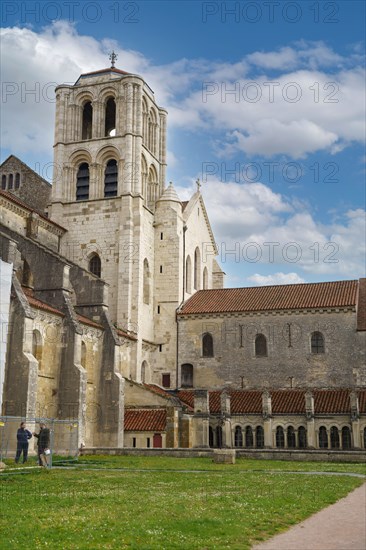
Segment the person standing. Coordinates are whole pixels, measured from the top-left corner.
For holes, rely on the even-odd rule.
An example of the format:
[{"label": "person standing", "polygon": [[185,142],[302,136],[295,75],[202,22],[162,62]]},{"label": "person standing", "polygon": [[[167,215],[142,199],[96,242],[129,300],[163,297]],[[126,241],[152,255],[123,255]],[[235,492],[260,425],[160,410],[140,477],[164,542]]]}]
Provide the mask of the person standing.
[{"label": "person standing", "polygon": [[29,445],[28,440],[32,438],[32,435],[30,431],[26,429],[26,425],[25,422],[21,422],[19,429],[17,431],[17,449],[16,453],[15,462],[18,463],[21,455],[23,452],[23,463],[27,462],[28,452],[28,447]]},{"label": "person standing", "polygon": [[45,450],[49,448],[50,438],[50,430],[46,427],[45,423],[41,422],[40,425],[40,430],[38,434],[34,432],[33,434],[37,439],[38,462],[40,466],[48,466],[47,459],[45,454]]}]

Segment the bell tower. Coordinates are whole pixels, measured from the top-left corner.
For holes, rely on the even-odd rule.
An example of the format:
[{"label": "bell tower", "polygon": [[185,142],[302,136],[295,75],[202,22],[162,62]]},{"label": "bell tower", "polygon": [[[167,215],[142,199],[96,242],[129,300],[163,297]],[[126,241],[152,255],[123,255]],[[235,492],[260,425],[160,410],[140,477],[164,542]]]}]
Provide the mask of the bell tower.
[{"label": "bell tower", "polygon": [[[144,301],[144,270],[151,273],[154,265],[154,219],[155,203],[164,192],[166,164],[166,122],[167,112],[156,104],[153,91],[141,77],[115,68],[116,54],[110,55],[112,67],[80,75],[74,85],[61,85],[56,88],[56,114],[54,156],[54,171],[51,208],[52,219],[69,230],[61,244],[61,253],[109,283],[109,310],[111,319],[121,328],[137,332],[141,326],[141,319]],[[146,326],[144,330],[148,337],[153,330]]]}]

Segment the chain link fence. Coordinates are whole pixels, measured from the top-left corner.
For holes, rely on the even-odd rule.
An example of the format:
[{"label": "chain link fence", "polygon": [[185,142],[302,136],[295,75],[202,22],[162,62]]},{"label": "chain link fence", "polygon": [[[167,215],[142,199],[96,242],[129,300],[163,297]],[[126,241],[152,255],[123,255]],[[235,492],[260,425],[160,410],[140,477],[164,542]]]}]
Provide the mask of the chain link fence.
[{"label": "chain link fence", "polygon": [[[18,458],[20,463],[26,461],[30,464],[42,462],[42,465],[49,467],[74,461],[78,456],[79,451],[78,447],[79,425],[78,421],[73,419],[60,420],[52,418],[28,418],[12,416],[0,416],[0,460],[11,459],[15,459],[21,448],[17,440],[17,432],[22,422],[25,422],[25,428],[33,435],[28,441],[28,449],[24,450]],[[33,434],[39,434],[41,422],[49,429],[49,444],[45,453],[39,454],[37,444],[38,440]]]}]

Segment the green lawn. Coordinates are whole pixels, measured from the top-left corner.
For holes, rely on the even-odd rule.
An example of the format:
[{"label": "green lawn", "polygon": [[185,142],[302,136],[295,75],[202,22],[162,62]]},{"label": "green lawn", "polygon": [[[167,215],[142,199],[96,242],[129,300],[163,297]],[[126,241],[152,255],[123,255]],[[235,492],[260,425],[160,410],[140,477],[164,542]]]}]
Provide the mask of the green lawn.
[{"label": "green lawn", "polygon": [[[82,549],[122,548],[149,549],[217,549],[226,548],[249,549],[254,542],[267,538],[341,498],[366,480],[349,476],[301,475],[285,472],[297,470],[365,472],[365,465],[258,461],[241,459],[233,466],[215,465],[208,459],[178,459],[166,457],[84,457],[76,470],[35,470],[23,475],[17,475],[26,470],[20,467],[14,472],[0,474],[1,548],[11,549],[21,547],[29,548]],[[118,471],[109,468],[127,468]],[[102,466],[102,470],[90,470]],[[273,474],[265,470],[277,470]]]}]

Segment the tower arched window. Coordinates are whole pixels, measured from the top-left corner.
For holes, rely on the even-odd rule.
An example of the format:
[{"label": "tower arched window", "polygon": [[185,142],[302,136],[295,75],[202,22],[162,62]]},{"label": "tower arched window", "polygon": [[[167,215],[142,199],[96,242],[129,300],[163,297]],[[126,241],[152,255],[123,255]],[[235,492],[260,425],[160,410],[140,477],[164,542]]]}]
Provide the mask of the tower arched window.
[{"label": "tower arched window", "polygon": [[282,426],[278,426],[276,429],[276,447],[279,448],[284,448],[285,444],[284,437],[284,431]]},{"label": "tower arched window", "polygon": [[150,272],[148,260],[145,257],[143,265],[143,301],[146,305],[150,303],[150,287],[151,283],[150,278]]},{"label": "tower arched window", "polygon": [[203,288],[204,290],[208,289],[208,270],[206,266],[203,271]]},{"label": "tower arched window", "polygon": [[181,387],[193,387],[193,365],[191,364],[183,364],[181,367]]},{"label": "tower arched window", "polygon": [[118,182],[118,168],[116,159],[112,159],[107,162],[105,170],[104,189],[104,197],[112,197],[117,196]]},{"label": "tower arched window", "polygon": [[158,198],[158,179],[156,170],[154,166],[151,166],[149,170],[148,179],[148,185],[147,196],[148,206],[151,210],[152,209],[154,208],[155,202]]},{"label": "tower arched window", "polygon": [[267,342],[266,337],[262,334],[258,334],[255,339],[255,356],[258,357],[266,357],[267,355]]},{"label": "tower arched window", "polygon": [[342,428],[342,449],[345,450],[351,449],[351,435],[350,428],[347,426],[346,426]]},{"label": "tower arched window", "polygon": [[100,278],[101,276],[101,261],[99,255],[95,253],[91,257],[89,263],[89,271],[95,275]]},{"label": "tower arched window", "polygon": [[243,437],[242,430],[240,426],[236,426],[235,429],[234,437],[234,441],[235,447],[242,447],[243,445]]},{"label": "tower arched window", "polygon": [[4,190],[6,190],[6,175],[2,175],[1,185],[1,189]]},{"label": "tower arched window", "polygon": [[199,291],[200,287],[200,278],[201,264],[200,251],[198,247],[196,247],[194,255],[194,289]]},{"label": "tower arched window", "polygon": [[114,97],[109,97],[106,103],[105,112],[105,136],[109,136],[112,137],[116,135],[116,105]]},{"label": "tower arched window", "polygon": [[93,110],[92,103],[89,101],[84,104],[83,108],[82,119],[82,140],[92,139],[92,130]]},{"label": "tower arched window", "polygon": [[15,178],[15,189],[19,189],[20,185],[20,173],[16,173]]},{"label": "tower arched window", "polygon": [[256,429],[256,447],[259,448],[264,448],[264,430],[262,426],[257,426]]},{"label": "tower arched window", "polygon": [[89,165],[86,163],[82,163],[79,167],[77,174],[76,191],[76,200],[87,200],[89,197]]},{"label": "tower arched window", "polygon": [[319,448],[328,448],[328,438],[327,429],[325,426],[321,426],[319,429]]},{"label": "tower arched window", "polygon": [[147,148],[148,146],[148,107],[145,98],[143,98],[142,103],[142,117],[143,115],[142,124],[142,131],[143,143]]},{"label": "tower arched window", "polygon": [[254,443],[253,438],[253,431],[251,426],[246,426],[245,431],[245,446],[250,448],[251,446],[252,448]]},{"label": "tower arched window", "polygon": [[211,334],[209,333],[205,333],[202,338],[202,356],[205,357],[213,357],[214,355],[213,342],[213,338]]},{"label": "tower arched window", "polygon": [[330,445],[332,449],[338,449],[340,448],[340,444],[339,431],[337,427],[336,426],[332,426],[330,430]]},{"label": "tower arched window", "polygon": [[312,333],[311,338],[311,353],[314,354],[318,354],[323,353],[325,352],[324,337],[322,333],[318,331],[316,331]]},{"label": "tower arched window", "polygon": [[8,188],[9,190],[13,189],[13,174],[9,174],[8,179]]},{"label": "tower arched window", "polygon": [[188,255],[186,259],[186,291],[187,293],[191,293],[192,291],[192,264],[190,256]]},{"label": "tower arched window", "polygon": [[148,118],[148,148],[155,156],[157,147],[156,148],[157,142],[157,118],[154,109],[151,109]]}]

